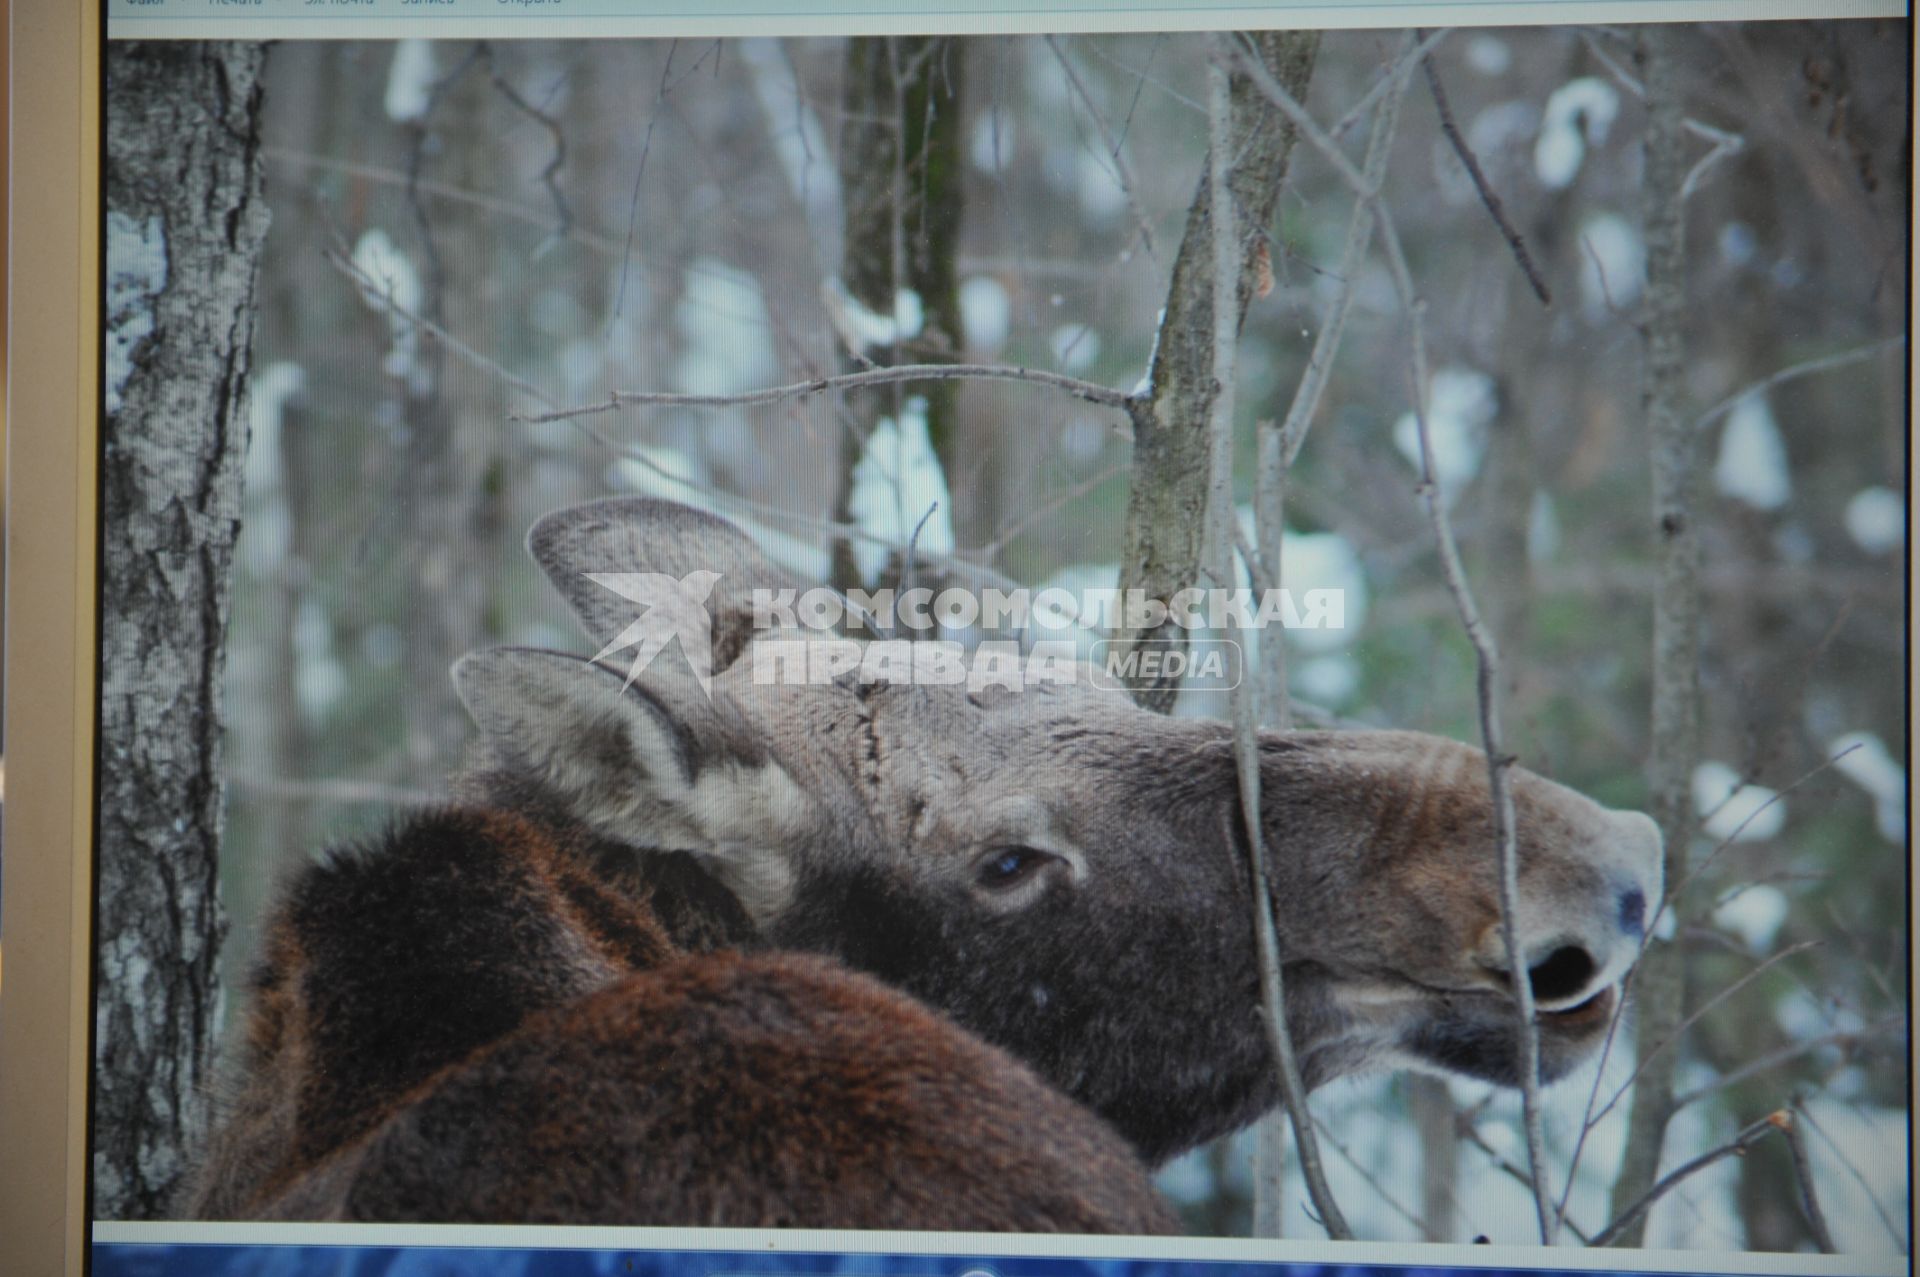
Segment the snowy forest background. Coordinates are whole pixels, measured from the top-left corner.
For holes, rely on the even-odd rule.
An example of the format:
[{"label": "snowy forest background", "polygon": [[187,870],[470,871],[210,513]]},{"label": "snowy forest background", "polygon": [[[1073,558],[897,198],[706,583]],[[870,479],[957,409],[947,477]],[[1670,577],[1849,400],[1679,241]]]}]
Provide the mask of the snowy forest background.
[{"label": "snowy forest background", "polygon": [[[877,579],[933,501],[918,547],[1026,584],[1114,585],[1132,455],[1123,414],[1035,384],[955,381],[733,408],[635,408],[536,425],[525,416],[604,402],[612,389],[729,394],[879,363],[965,360],[1055,370],[1127,393],[1143,379],[1187,211],[1206,172],[1205,37],[1119,35],[902,41],[283,43],[262,78],[267,233],[227,680],[226,1011],[236,1007],[259,912],[294,863],[441,791],[468,732],[445,669],[464,650],[500,641],[585,650],[520,545],[536,515],[596,494],[652,492],[726,513],[820,580]],[[1693,880],[1675,910],[1688,999],[1665,1167],[1717,1146],[1768,1112],[1795,1105],[1831,1229],[1844,1250],[1905,1253],[1907,1238],[1907,860],[1904,665],[1908,116],[1905,25],[1821,23],[1690,29],[1681,42],[1693,178],[1686,203],[1686,399],[1702,437],[1703,716]],[[1426,308],[1437,477],[1505,661],[1507,746],[1528,766],[1620,807],[1648,805],[1652,521],[1642,367],[1641,105],[1630,33],[1595,28],[1446,32],[1430,49],[1451,115],[1553,300],[1544,306],[1484,207],[1420,73],[1410,77],[1383,188]],[[1378,250],[1353,281],[1349,326],[1287,493],[1287,584],[1347,590],[1347,631],[1295,633],[1291,693],[1347,719],[1478,739],[1473,664],[1416,495],[1403,311]],[[1533,1236],[1515,1097],[1403,1076],[1333,1085],[1315,1096],[1334,1190],[1362,1238],[1526,1241]],[[1323,156],[1296,147],[1269,242],[1272,289],[1253,300],[1240,348],[1238,483],[1249,501],[1256,420],[1283,415],[1331,300],[1354,198]],[[1694,1176],[1653,1209],[1647,1245],[1792,1250],[1810,1246],[1786,1144],[1773,1140]],[[1633,1051],[1548,1093],[1550,1159],[1562,1177],[1581,1144],[1568,1219],[1587,1230],[1606,1222],[1627,1104],[1581,1128],[1630,1079]],[[1358,158],[1369,129],[1364,98],[1405,47],[1401,32],[1345,32],[1322,40],[1305,106]],[[1182,1158],[1161,1179],[1197,1233],[1248,1232],[1248,1137]],[[902,215],[864,223],[876,123],[905,118],[919,134],[883,178]],[[1284,1232],[1319,1236],[1291,1183]],[[924,71],[913,99],[886,86],[907,59]],[[834,523],[862,533],[835,556]]]}]

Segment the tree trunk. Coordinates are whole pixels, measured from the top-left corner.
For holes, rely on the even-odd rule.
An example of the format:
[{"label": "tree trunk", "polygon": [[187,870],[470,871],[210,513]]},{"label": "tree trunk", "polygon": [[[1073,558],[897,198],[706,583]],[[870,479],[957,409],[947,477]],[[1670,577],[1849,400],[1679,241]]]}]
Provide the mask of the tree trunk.
[{"label": "tree trunk", "polygon": [[[902,289],[919,296],[925,317],[921,333],[874,354],[876,363],[945,362],[962,346],[956,270],[958,237],[964,206],[960,97],[964,60],[962,43],[946,37],[904,36],[853,40],[849,46],[842,93],[846,119],[839,155],[844,203],[844,282],[849,297],[872,314],[892,318]],[[841,439],[833,518],[844,523],[852,517],[853,473],[876,422],[890,414],[897,423],[908,394],[926,399],[929,440],[950,485],[957,474],[959,381],[938,381],[911,389],[896,384],[851,397]],[[834,547],[833,580],[842,589],[861,584],[849,541],[843,537]],[[925,511],[906,512],[909,526]],[[851,354],[842,367],[858,367]]]},{"label": "tree trunk", "polygon": [[[1151,390],[1133,409],[1134,457],[1124,534],[1120,587],[1163,602],[1200,579],[1208,482],[1208,425],[1213,397],[1212,210],[1203,173],[1177,255],[1150,372]],[[1243,246],[1237,312],[1243,322],[1251,294],[1249,265],[1263,248],[1297,132],[1243,73],[1231,77],[1235,146],[1230,182]],[[1305,98],[1319,39],[1317,31],[1262,32],[1251,37],[1261,61],[1296,100]],[[1178,680],[1144,676],[1131,686],[1138,703],[1165,712],[1178,694]],[[1185,642],[1179,626],[1164,625],[1147,630],[1122,630],[1118,649],[1156,640]]]},{"label": "tree trunk", "polygon": [[[1651,813],[1661,826],[1665,847],[1664,879],[1670,892],[1683,880],[1696,821],[1689,790],[1699,739],[1699,545],[1693,496],[1701,439],[1683,413],[1685,284],[1684,225],[1680,193],[1685,171],[1677,65],[1678,28],[1657,25],[1641,29],[1636,50],[1646,86],[1648,119],[1644,179],[1646,266],[1646,406],[1651,454],[1657,571],[1653,603]],[[1651,945],[1636,974],[1638,1062],[1623,1162],[1612,1189],[1611,1210],[1616,1217],[1648,1191],[1657,1173],[1672,1105],[1677,1046],[1667,1040],[1677,1031],[1686,997],[1683,955],[1677,943]],[[1642,1246],[1646,1221],[1644,1215],[1618,1239],[1623,1246]]]},{"label": "tree trunk", "polygon": [[109,45],[107,61],[106,411],[103,432],[100,752],[96,758],[98,794],[95,1053],[93,1182],[95,1214],[105,1219],[163,1216],[201,1110],[210,1054],[222,917],[215,884],[222,818],[220,701],[233,549],[239,528],[256,266],[267,223],[258,153],[260,45],[158,42]]},{"label": "tree trunk", "polygon": [[[406,437],[395,497],[404,510],[404,551],[414,601],[406,622],[404,655],[408,782],[432,787],[456,765],[471,725],[447,672],[451,663],[489,637],[488,607],[492,581],[502,557],[505,473],[499,440],[510,403],[501,377],[453,359],[441,342],[421,336],[401,375]],[[491,225],[468,208],[415,198],[416,261],[422,264],[424,318],[484,351],[499,348],[498,331],[522,277],[500,261]],[[504,158],[490,56],[474,55],[443,72],[426,114],[411,126],[410,171],[463,190],[495,190]]]}]

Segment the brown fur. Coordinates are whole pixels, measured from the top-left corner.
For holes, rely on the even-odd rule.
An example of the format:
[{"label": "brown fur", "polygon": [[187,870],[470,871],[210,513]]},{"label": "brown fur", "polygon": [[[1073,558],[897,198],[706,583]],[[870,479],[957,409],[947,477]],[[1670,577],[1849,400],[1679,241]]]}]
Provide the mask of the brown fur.
[{"label": "brown fur", "polygon": [[308,1219],[1162,1232],[1174,1223],[1132,1152],[1110,1129],[1013,1060],[900,994],[822,957],[683,948],[660,921],[663,911],[682,917],[684,935],[710,937],[740,924],[642,875],[594,871],[608,851],[580,831],[484,810],[437,812],[298,878],[271,924],[246,1026],[242,1088],[191,1189],[188,1212],[202,1218]]}]

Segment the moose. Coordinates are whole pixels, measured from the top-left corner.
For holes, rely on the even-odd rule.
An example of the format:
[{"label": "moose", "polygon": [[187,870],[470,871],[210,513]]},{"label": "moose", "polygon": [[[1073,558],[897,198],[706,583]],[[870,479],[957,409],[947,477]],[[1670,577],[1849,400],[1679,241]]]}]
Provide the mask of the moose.
[{"label": "moose", "polygon": [[[185,1202],[194,1217],[605,1223],[1155,1233],[1177,1226],[1148,1172],[1185,1149],[1248,1124],[1278,1103],[1277,1069],[1260,1016],[1249,853],[1227,725],[1158,715],[1085,683],[982,688],[849,678],[793,686],[756,678],[754,591],[794,584],[736,526],[659,499],[612,498],[549,513],[529,533],[530,552],[594,643],[618,647],[635,606],[598,579],[608,573],[702,574],[708,653],[670,649],[631,673],[572,655],[512,647],[467,654],[453,674],[479,735],[451,806],[399,821],[383,838],[335,852],[295,874],[265,933],[231,1089]],[[1288,992],[1288,1028],[1309,1087],[1366,1070],[1410,1068],[1518,1085],[1515,982],[1535,995],[1542,1080],[1560,1078],[1600,1048],[1662,889],[1658,827],[1515,767],[1521,971],[1510,970],[1501,934],[1486,757],[1466,744],[1409,731],[1265,733],[1260,739],[1261,835]]]}]

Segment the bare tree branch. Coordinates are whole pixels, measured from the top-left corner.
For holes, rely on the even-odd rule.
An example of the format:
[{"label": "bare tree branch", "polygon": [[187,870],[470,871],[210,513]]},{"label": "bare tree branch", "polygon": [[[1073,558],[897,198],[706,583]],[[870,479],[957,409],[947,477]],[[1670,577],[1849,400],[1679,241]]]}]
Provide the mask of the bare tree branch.
[{"label": "bare tree branch", "polygon": [[1635,1084],[1656,1061],[1667,1058],[1665,1054],[1692,1026],[1766,972],[1786,960],[1810,949],[1821,947],[1821,941],[1804,941],[1770,956],[1707,1000],[1698,1008],[1670,1029],[1665,1029],[1657,1038],[1643,1027],[1642,1032],[1649,1040],[1642,1046],[1636,1067],[1611,1098],[1591,1119],[1591,1124],[1598,1124],[1631,1093],[1637,1095]]},{"label": "bare tree branch", "polygon": [[1421,63],[1445,136],[1466,169],[1487,211],[1507,243],[1530,286],[1543,305],[1551,305],[1550,292],[1533,261],[1522,237],[1507,218],[1501,200],[1488,181],[1475,155],[1456,124],[1435,63],[1430,55],[1422,58]]},{"label": "bare tree branch", "polygon": [[1413,66],[1431,53],[1453,33],[1453,28],[1441,28],[1423,36],[1416,32],[1417,41],[1401,53],[1394,64],[1381,74],[1368,89],[1340,118],[1327,132],[1335,141],[1341,140],[1369,111],[1390,86],[1403,85]]},{"label": "bare tree branch", "polygon": [[692,407],[724,407],[753,406],[828,392],[913,382],[973,379],[1022,381],[1048,386],[1101,406],[1125,410],[1134,403],[1130,396],[1120,391],[1055,372],[1007,365],[965,364],[910,364],[870,369],[733,394],[696,394],[615,390],[604,403],[565,408],[518,419],[530,422],[546,422],[606,413],[633,406]]},{"label": "bare tree branch", "polygon": [[1413,401],[1422,462],[1421,494],[1440,549],[1443,574],[1477,658],[1481,731],[1488,762],[1493,823],[1500,868],[1502,931],[1516,999],[1516,1038],[1521,1057],[1521,1086],[1532,1190],[1542,1241],[1550,1245],[1559,1219],[1551,1204],[1539,1094],[1539,1041],[1531,988],[1525,976],[1517,939],[1518,859],[1509,771],[1514,759],[1504,752],[1497,705],[1499,660],[1493,637],[1479,616],[1434,476],[1431,437],[1424,404],[1427,379],[1422,302],[1418,297],[1390,213],[1379,199],[1379,181],[1355,170],[1336,144],[1279,83],[1242,55],[1240,61],[1258,88],[1288,117],[1378,215],[1390,269],[1409,317]]},{"label": "bare tree branch", "polygon": [[1150,260],[1155,256],[1151,224],[1137,197],[1135,181],[1125,157],[1123,140],[1114,138],[1097,109],[1092,97],[1055,36],[1049,34],[1044,37],[1046,44],[1057,60],[1071,88],[1084,107],[1100,136],[1102,144],[1113,164],[1113,173],[1135,221],[1140,240]]},{"label": "bare tree branch", "polygon": [[[1811,1233],[1819,1249],[1826,1254],[1835,1254],[1837,1250],[1832,1233],[1818,1199],[1804,1137],[1798,1128],[1798,1122],[1790,1119],[1779,1126],[1788,1145],[1801,1206]],[[1803,1113],[1797,1102],[1793,1107],[1796,1116]]]},{"label": "bare tree branch", "polygon": [[1692,426],[1695,431],[1703,430],[1730,411],[1743,400],[1752,395],[1762,393],[1781,385],[1804,377],[1834,370],[1867,360],[1885,351],[1905,346],[1908,338],[1903,334],[1846,351],[1802,362],[1777,371],[1738,390],[1695,419]]},{"label": "bare tree branch", "polygon": [[552,242],[566,239],[572,227],[572,214],[557,177],[565,163],[567,152],[566,137],[558,121],[528,101],[499,70],[491,44],[482,43],[480,47],[493,87],[516,109],[542,127],[552,139],[553,147],[551,157],[539,175],[553,205],[558,224],[552,235]]},{"label": "bare tree branch", "polygon": [[1403,77],[1393,92],[1387,95],[1373,123],[1361,178],[1364,189],[1356,191],[1356,204],[1350,219],[1338,270],[1338,288],[1327,308],[1303,373],[1280,430],[1281,453],[1277,461],[1283,471],[1290,469],[1304,443],[1331,372],[1343,335],[1361,270],[1374,233],[1375,219],[1370,192],[1377,192],[1383,182],[1405,88]]},{"label": "bare tree branch", "polygon": [[[1242,250],[1230,177],[1233,104],[1229,74],[1223,57],[1209,60],[1209,183],[1212,214],[1212,393],[1210,405],[1209,527],[1205,563],[1219,589],[1231,588],[1233,541],[1238,528],[1232,497],[1233,424]],[[1305,1086],[1288,1027],[1284,982],[1266,865],[1266,843],[1261,813],[1256,673],[1243,662],[1242,677],[1233,694],[1234,753],[1252,882],[1252,904],[1259,955],[1262,1010],[1279,1073],[1282,1100],[1294,1131],[1302,1173],[1319,1219],[1331,1239],[1349,1239],[1353,1235],[1326,1180]],[[1270,1226],[1278,1217],[1277,1192],[1262,1213]]]},{"label": "bare tree branch", "polygon": [[1420,446],[1422,479],[1418,490],[1435,535],[1443,574],[1477,658],[1480,727],[1488,764],[1494,834],[1500,872],[1501,925],[1516,1006],[1516,1041],[1521,1058],[1520,1079],[1533,1194],[1542,1241],[1551,1245],[1557,1223],[1548,1183],[1539,1093],[1539,1039],[1532,993],[1517,936],[1518,890],[1518,853],[1509,771],[1515,760],[1505,753],[1498,711],[1499,658],[1491,632],[1483,622],[1467,582],[1456,539],[1438,491],[1425,400],[1428,378],[1422,301],[1416,292],[1390,211],[1379,201],[1379,186],[1357,170],[1286,89],[1243,53],[1238,59],[1255,84],[1326,158],[1354,191],[1375,208],[1390,270],[1408,317],[1413,406]]},{"label": "bare tree branch", "polygon": [[[1461,1114],[1457,1128],[1463,1139],[1486,1156],[1493,1165],[1507,1176],[1531,1191],[1532,1178],[1529,1172],[1509,1159],[1492,1145],[1472,1122],[1470,1114]],[[1583,1244],[1589,1244],[1589,1237],[1571,1221],[1562,1217],[1558,1224]],[[1561,1213],[1564,1217],[1564,1206]]]},{"label": "bare tree branch", "polygon": [[1844,1147],[1834,1139],[1803,1105],[1796,1103],[1795,1110],[1797,1117],[1819,1136],[1850,1176],[1861,1188],[1889,1236],[1897,1252],[1903,1256],[1909,1253],[1909,1233],[1888,1214],[1874,1185],[1870,1183]]},{"label": "bare tree branch", "polygon": [[1849,1050],[1864,1042],[1878,1037],[1890,1042],[1898,1042],[1907,1017],[1897,1014],[1889,1016],[1859,1032],[1834,1032],[1803,1040],[1760,1057],[1710,1082],[1675,1096],[1674,1107],[1676,1111],[1718,1094],[1829,1046]]},{"label": "bare tree branch", "polygon": [[1728,1157],[1741,1155],[1769,1134],[1785,1131],[1791,1125],[1792,1117],[1786,1110],[1778,1110],[1744,1128],[1732,1141],[1688,1161],[1660,1180],[1620,1212],[1612,1223],[1593,1235],[1590,1245],[1599,1247],[1621,1244],[1636,1245],[1644,1215],[1658,1200],[1691,1176]]}]

